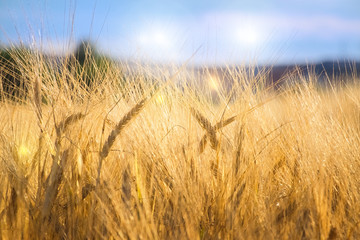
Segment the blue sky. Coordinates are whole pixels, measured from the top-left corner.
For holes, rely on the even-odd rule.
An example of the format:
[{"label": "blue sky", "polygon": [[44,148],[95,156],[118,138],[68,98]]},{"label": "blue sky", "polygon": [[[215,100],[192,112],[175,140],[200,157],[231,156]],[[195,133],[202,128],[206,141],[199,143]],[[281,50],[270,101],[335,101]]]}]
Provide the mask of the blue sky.
[{"label": "blue sky", "polygon": [[199,48],[192,61],[199,63],[213,64],[255,62],[260,64],[265,63],[273,64],[313,62],[329,59],[331,60],[352,59],[360,60],[360,0],[266,0],[215,1],[135,0],[131,1],[101,0],[76,1],[34,0],[0,0],[0,41],[4,45],[21,41],[32,46],[40,47],[45,51],[59,53],[69,51],[81,39],[91,39],[102,51],[114,57],[156,61],[175,62],[185,61]]}]

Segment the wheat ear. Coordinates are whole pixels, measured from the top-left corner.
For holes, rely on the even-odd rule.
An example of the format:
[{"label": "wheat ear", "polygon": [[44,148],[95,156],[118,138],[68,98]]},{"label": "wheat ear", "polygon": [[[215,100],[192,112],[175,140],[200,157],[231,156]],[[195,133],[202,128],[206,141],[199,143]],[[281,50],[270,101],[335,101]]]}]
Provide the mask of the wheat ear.
[{"label": "wheat ear", "polygon": [[234,121],[236,120],[237,116],[238,115],[231,117],[223,121],[219,121],[214,127],[215,131],[216,131],[228,125]]},{"label": "wheat ear", "polygon": [[63,168],[66,163],[67,157],[68,159],[68,155],[69,149],[61,153],[61,141],[62,135],[67,129],[69,125],[74,123],[84,117],[85,115],[81,113],[76,113],[78,114],[73,114],[68,117],[64,120],[60,122],[60,123],[56,128],[56,132],[57,136],[55,142],[56,149],[56,153],[53,157],[53,162],[52,166],[51,171],[46,181],[45,198],[44,203],[42,207],[42,216],[44,220],[50,213],[53,204],[56,197],[58,193],[58,188],[61,182],[63,174]]},{"label": "wheat ear", "polygon": [[204,134],[204,135],[201,140],[199,144],[199,150],[200,154],[203,152],[207,144],[207,134]]},{"label": "wheat ear", "polygon": [[34,82],[34,101],[36,109],[36,113],[41,127],[42,120],[42,116],[41,99],[41,82],[40,78],[36,78]]},{"label": "wheat ear", "polygon": [[63,132],[65,132],[67,130],[68,126],[85,117],[85,114],[79,113],[75,114],[73,114],[68,117],[64,120],[60,122],[60,123],[56,128],[56,132],[59,137]]},{"label": "wheat ear", "polygon": [[[191,110],[192,115],[196,118],[200,125],[204,130],[206,130],[208,136],[211,144],[212,149],[216,149],[218,145],[218,141],[216,137],[216,132],[215,128],[211,125],[210,121],[205,118],[201,113],[193,108],[189,109]],[[203,143],[200,144],[204,145]],[[201,148],[200,149],[201,151]]]},{"label": "wheat ear", "polygon": [[116,138],[124,128],[134,117],[138,115],[138,114],[143,108],[146,102],[147,98],[144,98],[133,107],[118,123],[111,132],[103,146],[101,151],[100,154],[100,158],[104,159],[105,158],[107,157],[111,148],[114,143]]},{"label": "wheat ear", "polygon": [[97,181],[97,185],[99,184],[100,180],[100,174],[103,160],[107,157],[110,151],[110,150],[116,139],[116,138],[124,128],[131,120],[135,118],[144,107],[148,99],[147,96],[140,101],[126,114],[123,117],[117,124],[111,132],[100,151],[99,157],[98,174]]},{"label": "wheat ear", "polygon": [[[217,131],[233,122],[234,121],[235,121],[237,116],[232,116],[234,117],[231,117],[223,121],[219,121],[214,127],[214,130]],[[204,145],[205,148],[206,142],[206,136],[205,134],[201,142],[199,143],[203,145]],[[204,144],[203,142],[204,140]]]}]

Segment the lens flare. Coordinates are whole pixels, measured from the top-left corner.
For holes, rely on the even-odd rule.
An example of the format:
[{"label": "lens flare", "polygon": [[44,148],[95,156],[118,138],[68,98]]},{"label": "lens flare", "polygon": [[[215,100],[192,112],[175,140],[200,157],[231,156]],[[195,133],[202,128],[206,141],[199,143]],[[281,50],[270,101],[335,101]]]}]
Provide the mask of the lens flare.
[{"label": "lens flare", "polygon": [[30,153],[31,153],[29,148],[23,144],[21,144],[18,149],[18,154],[20,158],[25,158],[29,157]]},{"label": "lens flare", "polygon": [[219,86],[219,81],[217,77],[213,75],[209,75],[208,79],[209,85],[212,88],[210,89],[217,90],[218,90]]},{"label": "lens flare", "polygon": [[164,96],[160,95],[159,94],[156,98],[156,103],[162,105],[160,104],[164,104],[165,103],[165,99]]}]

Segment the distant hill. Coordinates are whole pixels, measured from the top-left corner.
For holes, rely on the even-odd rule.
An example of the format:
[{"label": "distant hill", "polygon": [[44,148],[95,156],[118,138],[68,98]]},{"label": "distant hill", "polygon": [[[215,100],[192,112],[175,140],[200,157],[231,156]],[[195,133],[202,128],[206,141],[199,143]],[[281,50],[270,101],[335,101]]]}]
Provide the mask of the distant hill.
[{"label": "distant hill", "polygon": [[[231,71],[247,72],[251,77],[252,71],[255,76],[261,75],[266,77],[266,84],[275,88],[279,88],[289,79],[295,80],[299,74],[306,77],[315,74],[317,82],[321,85],[326,85],[329,79],[331,82],[338,81],[346,81],[350,79],[354,76],[360,77],[360,62],[350,61],[324,61],[313,64],[295,64],[283,65],[267,66],[267,65],[251,67],[247,66],[236,66],[230,67]],[[200,79],[206,79],[206,75],[216,75],[229,89],[233,82],[233,75],[228,74],[227,67],[215,66],[217,67],[199,67],[194,70],[199,73]]]},{"label": "distant hill", "polygon": [[272,83],[276,83],[281,80],[288,75],[299,71],[306,76],[310,74],[314,74],[319,78],[317,78],[320,83],[325,83],[328,78],[335,81],[340,80],[347,81],[343,76],[354,76],[352,75],[360,76],[360,62],[340,61],[325,61],[315,64],[285,65],[281,65],[269,67],[269,76]]}]

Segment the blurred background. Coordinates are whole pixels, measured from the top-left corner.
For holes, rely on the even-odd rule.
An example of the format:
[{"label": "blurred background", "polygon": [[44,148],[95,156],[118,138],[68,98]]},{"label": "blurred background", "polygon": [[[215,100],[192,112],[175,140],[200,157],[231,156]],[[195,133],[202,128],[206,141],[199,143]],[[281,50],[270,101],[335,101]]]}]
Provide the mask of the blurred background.
[{"label": "blurred background", "polygon": [[189,0],[176,1],[154,0],[121,1],[109,0],[79,0],[75,1],[29,0],[0,0],[0,44],[4,46],[24,44],[30,47],[39,48],[47,54],[62,55],[72,52],[81,41],[91,41],[99,51],[115,59],[138,60],[148,60],[161,63],[182,63],[196,53],[192,60],[193,64],[204,64],[218,65],[252,63],[269,65],[314,63],[324,61],[350,60],[360,61],[360,0],[274,0],[210,1],[201,0],[197,1]]}]

